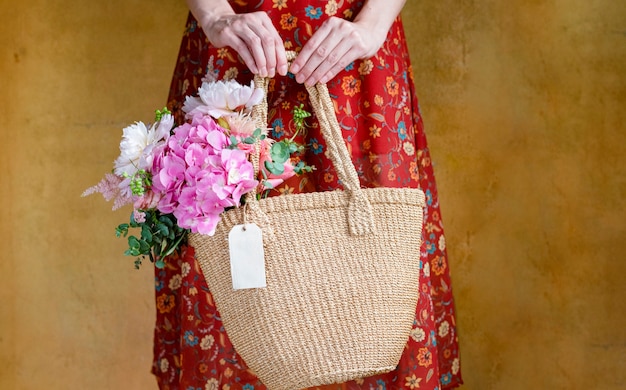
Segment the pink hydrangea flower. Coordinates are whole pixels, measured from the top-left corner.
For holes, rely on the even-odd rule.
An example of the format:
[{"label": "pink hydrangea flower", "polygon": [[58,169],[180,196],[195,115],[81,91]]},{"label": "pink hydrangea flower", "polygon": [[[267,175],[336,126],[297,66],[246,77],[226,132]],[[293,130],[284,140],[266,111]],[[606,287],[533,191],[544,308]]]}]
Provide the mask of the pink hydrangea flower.
[{"label": "pink hydrangea flower", "polygon": [[226,134],[226,130],[222,128],[209,116],[195,116],[192,121],[175,129],[162,151],[162,155],[154,158],[152,190],[160,196],[157,207],[162,213],[173,213],[181,227],[189,229],[194,232],[210,235],[214,234],[220,215],[226,208],[238,206],[244,194],[253,190],[258,185],[252,164],[248,159],[249,153],[242,150],[229,148],[230,141]]}]

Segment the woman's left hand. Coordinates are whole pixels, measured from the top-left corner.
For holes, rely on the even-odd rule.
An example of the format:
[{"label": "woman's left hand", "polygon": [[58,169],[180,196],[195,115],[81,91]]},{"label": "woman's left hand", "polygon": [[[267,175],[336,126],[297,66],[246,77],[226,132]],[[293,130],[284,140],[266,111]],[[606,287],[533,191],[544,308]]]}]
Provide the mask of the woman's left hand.
[{"label": "woman's left hand", "polygon": [[364,24],[349,21],[335,17],[331,17],[323,23],[306,44],[291,65],[290,72],[296,76],[296,81],[308,85],[313,85],[317,83],[326,83],[336,76],[343,69],[355,60],[369,58],[376,54],[386,38],[387,31],[373,31]]}]

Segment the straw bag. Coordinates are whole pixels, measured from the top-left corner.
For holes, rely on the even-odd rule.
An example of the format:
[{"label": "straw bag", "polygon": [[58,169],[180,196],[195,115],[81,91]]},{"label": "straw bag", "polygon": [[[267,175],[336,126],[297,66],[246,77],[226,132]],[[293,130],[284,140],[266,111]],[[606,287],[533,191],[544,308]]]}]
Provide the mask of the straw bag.
[{"label": "straw bag", "polygon": [[[424,194],[420,189],[362,188],[343,139],[326,85],[307,88],[333,163],[344,190],[281,196],[258,200],[254,195],[246,198],[246,207],[225,211],[214,236],[191,234],[189,238],[222,318],[224,328],[234,347],[248,366],[270,390],[291,390],[346,381],[391,371],[397,366],[412,327],[419,291],[419,266]],[[262,229],[267,288],[233,290],[227,237],[232,228],[245,222],[258,225]],[[254,111],[259,126],[267,126],[267,105],[264,101]],[[256,78],[255,83],[267,90],[267,79]],[[257,155],[252,163],[259,165]]]}]

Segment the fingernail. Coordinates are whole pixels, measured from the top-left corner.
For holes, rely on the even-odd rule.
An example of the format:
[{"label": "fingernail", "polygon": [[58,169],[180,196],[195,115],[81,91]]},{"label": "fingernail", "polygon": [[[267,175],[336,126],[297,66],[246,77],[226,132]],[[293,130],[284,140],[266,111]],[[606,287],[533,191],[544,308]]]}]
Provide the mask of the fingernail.
[{"label": "fingernail", "polygon": [[306,80],[305,79],[303,75],[299,74],[297,75],[296,76],[296,81],[301,84],[302,83]]},{"label": "fingernail", "polygon": [[279,71],[278,69],[280,75],[285,76],[289,70],[287,65],[283,65],[279,67]]},{"label": "fingernail", "polygon": [[289,70],[290,72],[294,74],[297,73],[300,68],[297,64],[292,64],[290,69]]},{"label": "fingernail", "polygon": [[270,69],[268,77],[273,78],[275,77],[275,69]]},{"label": "fingernail", "polygon": [[265,68],[261,68],[259,72],[259,75],[262,77],[267,77],[268,75],[267,69]]}]

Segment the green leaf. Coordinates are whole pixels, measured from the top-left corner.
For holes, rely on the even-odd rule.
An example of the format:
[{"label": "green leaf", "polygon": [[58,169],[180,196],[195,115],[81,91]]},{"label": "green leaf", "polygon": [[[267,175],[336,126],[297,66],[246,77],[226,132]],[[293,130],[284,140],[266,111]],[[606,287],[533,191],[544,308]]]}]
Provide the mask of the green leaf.
[{"label": "green leaf", "polygon": [[269,172],[275,175],[280,175],[285,172],[284,171],[284,166],[282,163],[280,164],[273,162],[266,161],[264,165]]},{"label": "green leaf", "polygon": [[130,224],[129,222],[130,227],[135,228],[139,227],[141,225],[135,221],[134,217],[134,213],[131,213],[130,220]]},{"label": "green leaf", "polygon": [[141,254],[147,254],[150,252],[151,246],[147,241],[143,240],[139,240],[140,247],[139,250]]},{"label": "green leaf", "polygon": [[171,228],[172,227],[174,226],[174,221],[173,223],[172,219],[167,216],[161,216],[158,220],[162,223],[166,225]]},{"label": "green leaf", "polygon": [[130,249],[139,249],[140,245],[140,243],[138,239],[134,236],[129,236],[128,239],[128,244]]},{"label": "green leaf", "polygon": [[276,163],[283,163],[288,160],[290,156],[290,152],[289,147],[286,143],[281,141],[273,144],[271,148],[271,154],[272,160]]},{"label": "green leaf", "polygon": [[161,223],[157,225],[158,232],[163,236],[165,237],[169,236],[170,232],[170,230],[166,224]]},{"label": "green leaf", "polygon": [[153,238],[153,236],[149,226],[145,225],[142,226],[142,231],[141,235],[142,239],[148,242],[151,242]]},{"label": "green leaf", "polygon": [[128,233],[129,225],[125,223],[124,224],[120,224],[116,229],[116,237],[126,237]]}]

